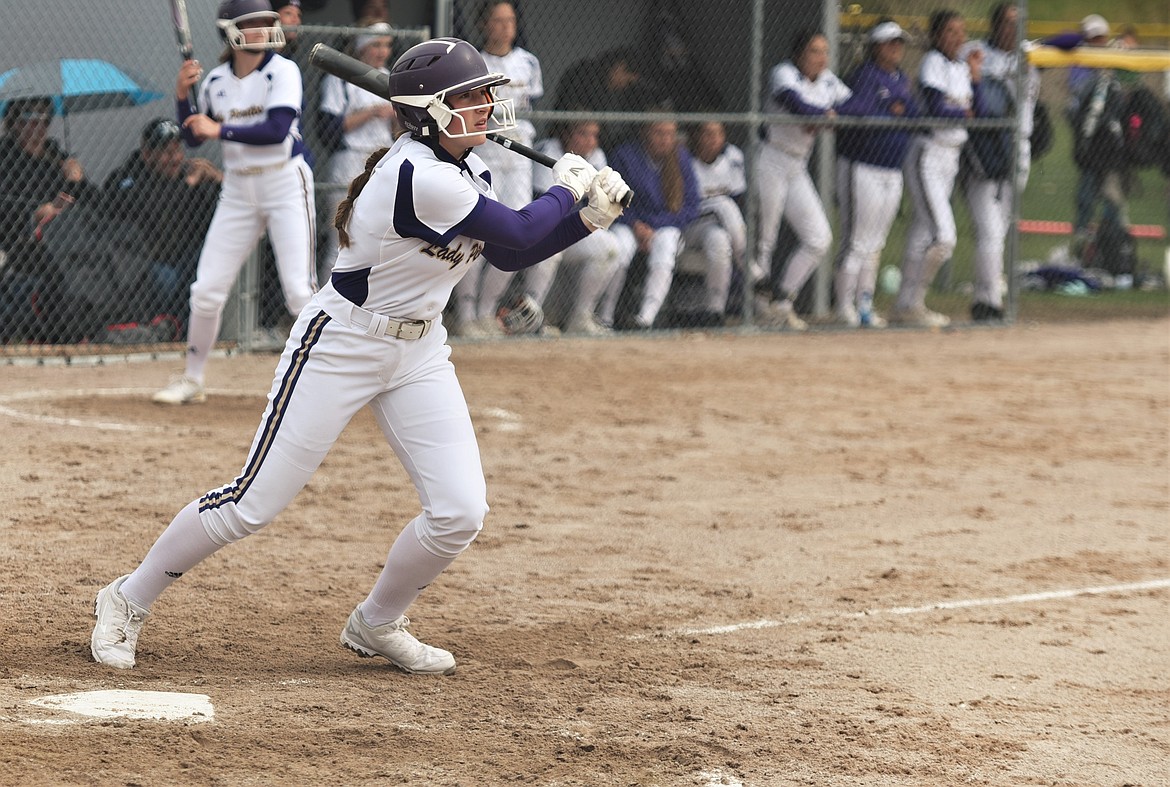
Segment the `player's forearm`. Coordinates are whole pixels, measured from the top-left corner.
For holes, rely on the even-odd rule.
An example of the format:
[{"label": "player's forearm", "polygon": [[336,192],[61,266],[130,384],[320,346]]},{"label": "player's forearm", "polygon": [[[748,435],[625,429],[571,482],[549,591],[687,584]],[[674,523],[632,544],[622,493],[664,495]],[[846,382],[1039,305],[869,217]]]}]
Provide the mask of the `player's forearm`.
[{"label": "player's forearm", "polygon": [[566,249],[589,235],[592,231],[581,219],[576,210],[567,216],[547,235],[535,244],[525,249],[512,249],[489,243],[485,245],[484,255],[492,266],[505,271],[515,271],[530,267]]},{"label": "player's forearm", "polygon": [[483,200],[483,208],[476,213],[461,231],[465,235],[499,247],[516,250],[527,249],[537,243],[555,229],[561,220],[572,211],[575,204],[572,193],[564,187],[554,187],[520,210],[514,210],[494,200],[488,199]]}]

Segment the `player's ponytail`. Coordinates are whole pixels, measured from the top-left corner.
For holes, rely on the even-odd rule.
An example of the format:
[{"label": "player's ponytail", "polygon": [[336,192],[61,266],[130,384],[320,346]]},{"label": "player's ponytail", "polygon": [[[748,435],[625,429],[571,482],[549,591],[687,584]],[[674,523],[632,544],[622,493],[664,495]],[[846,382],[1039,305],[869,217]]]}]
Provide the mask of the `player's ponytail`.
[{"label": "player's ponytail", "polygon": [[347,229],[354,201],[364,188],[370,177],[375,166],[390,148],[384,147],[369,155],[364,166],[364,171],[351,181],[346,197],[339,203],[333,223],[338,233],[338,244],[341,249],[349,246],[349,238]]}]

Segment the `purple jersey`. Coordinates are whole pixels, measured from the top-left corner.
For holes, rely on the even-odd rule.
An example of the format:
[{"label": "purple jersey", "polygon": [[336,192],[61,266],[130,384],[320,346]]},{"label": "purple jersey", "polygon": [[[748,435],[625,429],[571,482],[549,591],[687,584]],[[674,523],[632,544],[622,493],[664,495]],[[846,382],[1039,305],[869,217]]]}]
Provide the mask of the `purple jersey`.
[{"label": "purple jersey", "polygon": [[[919,114],[912,94],[909,77],[899,69],[889,73],[868,60],[847,78],[846,83],[853,92],[849,100],[837,108],[840,115],[913,118]],[[880,128],[850,127],[838,131],[838,153],[852,160],[890,169],[900,168],[913,132],[910,128]],[[901,115],[893,110],[899,104],[902,108]]]}]

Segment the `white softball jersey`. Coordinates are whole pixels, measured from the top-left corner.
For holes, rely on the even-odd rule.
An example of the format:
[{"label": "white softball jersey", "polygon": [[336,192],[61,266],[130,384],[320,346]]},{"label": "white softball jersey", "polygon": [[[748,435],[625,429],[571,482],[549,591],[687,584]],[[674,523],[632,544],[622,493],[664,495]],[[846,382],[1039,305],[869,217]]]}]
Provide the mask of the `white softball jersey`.
[{"label": "white softball jersey", "polygon": [[[541,65],[537,57],[529,51],[515,46],[507,55],[497,56],[485,51],[481,52],[487,66],[488,71],[502,73],[510,78],[510,82],[495,88],[500,99],[512,99],[514,108],[518,114],[531,110],[534,102],[542,97],[544,93]],[[514,131],[507,132],[505,136],[530,146],[535,138],[535,128],[530,121],[520,119]]]},{"label": "white softball jersey", "polygon": [[[326,75],[322,81],[320,109],[341,119],[354,112],[373,107],[390,105],[389,100],[362,89],[333,75]],[[368,154],[393,144],[392,122],[388,119],[382,122],[376,120],[365,123],[349,131],[344,132],[342,137],[344,149]],[[377,70],[389,75],[389,70],[384,67]]]},{"label": "white softball jersey", "polygon": [[[456,233],[458,227],[478,209],[482,198],[496,199],[484,162],[471,152],[460,166],[439,159],[431,148],[403,134],[374,169],[367,184],[355,202],[349,225],[350,245],[340,251],[333,269],[333,286],[366,310],[401,319],[429,320],[439,317],[454,287],[472,265],[480,262],[483,243]],[[365,297],[354,296],[360,290]]]},{"label": "white softball jersey", "polygon": [[[945,98],[947,106],[954,109],[965,110],[971,109],[973,105],[973,91],[969,67],[964,60],[950,60],[935,48],[924,56],[920,66],[918,81],[920,88],[931,88],[940,92]],[[931,138],[938,144],[950,147],[961,147],[968,137],[967,128],[955,127],[933,129]]]},{"label": "white softball jersey", "polygon": [[257,125],[265,121],[269,110],[284,106],[298,113],[285,139],[274,145],[249,145],[221,138],[224,167],[227,171],[276,165],[289,160],[300,140],[299,121],[303,93],[301,72],[293,62],[274,53],[257,69],[242,78],[234,76],[230,60],[218,65],[207,74],[201,86],[200,106],[204,113],[223,124],[237,126]]},{"label": "white softball jersey", "polygon": [[[792,62],[784,62],[774,67],[770,76],[768,99],[764,111],[782,113],[787,111],[775,98],[783,92],[793,91],[798,99],[806,104],[827,110],[848,99],[852,94],[850,88],[827,68],[813,81],[804,76]],[[793,156],[806,159],[810,153],[815,139],[815,133],[800,125],[788,124],[769,124],[768,129],[768,143]]]},{"label": "white softball jersey", "polygon": [[702,199],[725,195],[735,197],[746,191],[745,158],[741,149],[734,145],[729,144],[715,160],[708,164],[694,156],[693,164]]}]

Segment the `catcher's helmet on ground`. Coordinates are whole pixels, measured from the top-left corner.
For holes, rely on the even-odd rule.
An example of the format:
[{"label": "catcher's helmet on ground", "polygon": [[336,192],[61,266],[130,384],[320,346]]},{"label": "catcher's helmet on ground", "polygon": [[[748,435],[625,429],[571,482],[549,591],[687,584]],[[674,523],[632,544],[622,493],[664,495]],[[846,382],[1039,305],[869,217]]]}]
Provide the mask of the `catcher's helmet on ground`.
[{"label": "catcher's helmet on ground", "polygon": [[468,109],[477,109],[487,105],[493,109],[490,118],[492,132],[504,131],[516,127],[512,99],[498,99],[494,88],[510,81],[504,74],[489,72],[483,57],[470,43],[457,38],[436,38],[411,47],[395,63],[390,74],[390,100],[404,126],[415,135],[434,138],[440,131],[452,138],[473,136],[479,132],[468,129],[462,117],[451,110],[447,100],[448,96],[482,88],[489,88],[493,101]]},{"label": "catcher's helmet on ground", "polygon": [[[221,37],[234,49],[239,50],[257,51],[268,49],[279,49],[285,45],[286,40],[279,21],[279,15],[273,10],[269,0],[222,0],[218,8],[216,24]],[[254,20],[268,21],[272,24],[262,29],[267,33],[264,41],[248,42],[244,32],[238,25]]]}]

